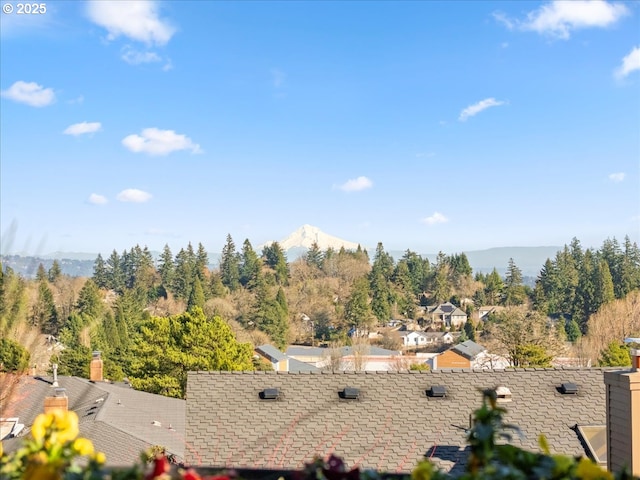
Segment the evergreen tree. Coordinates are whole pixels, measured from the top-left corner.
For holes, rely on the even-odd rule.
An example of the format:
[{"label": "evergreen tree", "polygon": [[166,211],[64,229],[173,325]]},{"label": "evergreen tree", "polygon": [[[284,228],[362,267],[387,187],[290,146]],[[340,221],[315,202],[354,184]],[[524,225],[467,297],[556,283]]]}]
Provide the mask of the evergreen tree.
[{"label": "evergreen tree", "polygon": [[106,268],[107,288],[114,290],[120,294],[124,292],[125,283],[124,274],[122,270],[122,265],[120,255],[114,249],[106,262]]},{"label": "evergreen tree", "polygon": [[391,294],[387,280],[384,278],[383,274],[380,270],[374,274],[372,269],[372,275],[370,289],[372,295],[371,310],[380,323],[386,324],[390,320],[391,312],[390,298]]},{"label": "evergreen tree", "polygon": [[623,283],[622,278],[622,272],[623,256],[621,248],[618,241],[614,238],[612,239],[606,239],[598,252],[598,259],[606,262],[612,280],[612,284],[618,286],[617,290],[614,286],[614,294],[616,294],[616,298],[621,298],[617,296],[622,293],[620,287]]},{"label": "evergreen tree", "polygon": [[575,319],[566,319],[564,326],[568,342],[574,343],[582,336],[579,324]]},{"label": "evergreen tree", "polygon": [[468,340],[476,341],[476,331],[474,323],[469,319],[464,325],[463,327],[463,331]]},{"label": "evergreen tree", "polygon": [[41,262],[38,266],[36,274],[36,280],[39,282],[48,281],[48,276],[43,264]]},{"label": "evergreen tree", "polygon": [[271,268],[274,272],[276,283],[279,285],[288,285],[289,269],[284,251],[278,242],[273,242],[272,244],[264,247],[262,254],[266,265]]},{"label": "evergreen tree", "polygon": [[106,265],[100,253],[98,255],[94,263],[93,272],[93,279],[98,288],[108,288],[109,284],[107,269]]},{"label": "evergreen tree", "polygon": [[280,307],[283,312],[288,316],[289,311],[288,304],[285,294],[284,290],[280,287],[279,286],[275,299],[277,303]]},{"label": "evergreen tree", "polygon": [[[309,266],[314,267],[321,270],[323,260],[323,256],[317,242],[314,241],[311,246],[308,250],[305,257],[305,261]],[[358,245],[359,249],[361,247]]]},{"label": "evergreen tree", "polygon": [[282,349],[286,346],[289,327],[286,298],[284,296],[284,292],[280,287],[275,298],[273,297],[268,286],[264,281],[260,281],[256,288],[256,297],[253,312],[254,321],[258,329],[266,333],[272,340],[277,347]]},{"label": "evergreen tree", "polygon": [[351,292],[351,294],[345,305],[345,309],[344,313],[345,319],[348,323],[359,329],[364,328],[368,328],[371,324],[372,315],[369,303],[369,283],[366,278],[360,277],[355,280]]},{"label": "evergreen tree", "polygon": [[52,265],[49,270],[48,273],[48,278],[49,282],[53,283],[54,282],[62,275],[62,272],[60,264],[58,260],[54,258]]},{"label": "evergreen tree", "polygon": [[394,269],[394,259],[385,251],[382,243],[378,242],[375,253],[374,260],[372,266],[371,277],[372,279],[379,274],[380,274],[385,281],[389,281],[391,279]]},{"label": "evergreen tree", "polygon": [[38,282],[38,294],[36,302],[33,307],[32,318],[32,323],[40,328],[43,333],[54,335],[58,335],[59,329],[62,327],[54,301],[53,294],[49,287],[46,278]]},{"label": "evergreen tree", "polygon": [[201,282],[205,282],[207,277],[208,267],[209,262],[208,255],[203,245],[199,242],[198,247],[196,254],[195,263],[195,273]]},{"label": "evergreen tree", "polygon": [[81,315],[86,315],[94,319],[99,318],[103,308],[100,292],[96,284],[92,279],[88,279],[80,291],[77,303],[76,304],[76,312]]},{"label": "evergreen tree", "polygon": [[189,254],[188,250],[181,249],[176,256],[175,263],[175,272],[173,280],[172,291],[177,298],[187,301],[191,293],[195,274],[195,264],[194,260]]},{"label": "evergreen tree", "polygon": [[427,282],[430,272],[430,265],[429,261],[423,258],[411,250],[407,250],[400,261],[406,262],[411,280],[411,284],[414,295],[417,297],[425,291]]},{"label": "evergreen tree", "polygon": [[223,297],[226,293],[226,289],[221,280],[221,276],[217,271],[211,274],[209,281],[209,292],[212,297]]},{"label": "evergreen tree", "polygon": [[230,291],[234,291],[238,289],[240,285],[240,274],[239,270],[240,266],[240,261],[238,253],[236,251],[236,247],[230,234],[227,234],[226,243],[222,251],[220,266],[221,278],[222,282]]},{"label": "evergreen tree", "polygon": [[195,307],[191,311],[168,317],[150,317],[142,323],[132,349],[132,359],[129,377],[134,388],[152,393],[174,397],[183,398],[185,393],[187,376],[188,371],[253,370],[251,345],[244,343],[238,343],[230,327],[218,316],[207,318],[199,307]]},{"label": "evergreen tree", "polygon": [[254,250],[249,240],[245,238],[242,248],[240,270],[240,281],[241,285],[251,290],[256,287],[260,277],[262,264],[260,259]]},{"label": "evergreen tree", "polygon": [[522,272],[516,265],[512,257],[511,259],[510,257],[504,285],[504,304],[507,306],[512,306],[521,305],[525,299],[525,290],[522,281]]},{"label": "evergreen tree", "polygon": [[167,288],[169,288],[173,285],[175,269],[173,260],[173,256],[169,246],[166,243],[159,258],[159,272],[162,284]]},{"label": "evergreen tree", "polygon": [[579,273],[579,281],[576,293],[576,303],[574,306],[573,317],[578,323],[583,334],[587,333],[588,327],[587,322],[590,316],[597,311],[599,306],[596,299],[595,274],[595,260],[592,250],[586,249]]},{"label": "evergreen tree", "polygon": [[27,369],[29,365],[30,354],[22,345],[8,338],[0,337],[0,373],[8,372],[21,373]]},{"label": "evergreen tree", "polygon": [[631,292],[640,288],[640,250],[637,244],[631,242],[629,236],[626,236],[624,242],[624,250],[621,262],[621,275],[620,282],[617,286],[616,298],[623,298]]},{"label": "evergreen tree", "polygon": [[197,275],[194,280],[193,287],[191,290],[187,305],[187,309],[191,310],[195,307],[204,308],[205,300],[205,296],[200,279]]},{"label": "evergreen tree", "polygon": [[415,318],[416,308],[416,296],[414,292],[410,271],[406,260],[402,259],[397,264],[393,276],[393,282],[398,293],[397,298],[397,302],[398,310],[404,314],[408,318]]},{"label": "evergreen tree", "polygon": [[611,342],[602,353],[598,364],[603,367],[622,367],[631,365],[631,358],[628,348],[619,342]]},{"label": "evergreen tree", "polygon": [[486,300],[489,305],[497,305],[502,302],[503,293],[504,287],[504,283],[501,277],[498,273],[496,269],[494,268],[491,273],[487,275],[484,289]]},{"label": "evergreen tree", "polygon": [[610,302],[615,299],[613,279],[609,269],[608,263],[604,259],[599,262],[595,271],[596,276],[594,281],[595,289],[595,304],[597,305],[596,312],[600,307],[602,305]]},{"label": "evergreen tree", "polygon": [[445,255],[441,252],[439,252],[436,262],[433,284],[432,299],[437,303],[447,302],[451,298],[452,292],[452,286],[449,280],[450,270],[450,265]]}]

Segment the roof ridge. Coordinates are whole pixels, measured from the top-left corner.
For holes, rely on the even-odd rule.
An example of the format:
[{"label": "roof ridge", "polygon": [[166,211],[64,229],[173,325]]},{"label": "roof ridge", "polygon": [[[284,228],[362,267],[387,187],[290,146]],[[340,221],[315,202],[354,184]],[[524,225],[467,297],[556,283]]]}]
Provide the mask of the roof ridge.
[{"label": "roof ridge", "polygon": [[[356,372],[352,371],[341,371],[321,370],[317,372],[308,372],[313,375],[386,375],[404,375],[408,373],[415,374],[424,374],[457,373],[463,371],[466,373],[477,373],[481,374],[490,373],[527,373],[535,371],[557,372],[568,371],[605,371],[620,370],[620,368],[612,367],[508,367],[499,369],[472,369],[468,368],[460,369],[450,369],[422,370],[418,371],[414,370],[398,370],[360,371]],[[221,371],[217,370],[215,371],[190,371],[189,374],[203,375],[207,374],[218,375],[298,375],[298,371]]]}]

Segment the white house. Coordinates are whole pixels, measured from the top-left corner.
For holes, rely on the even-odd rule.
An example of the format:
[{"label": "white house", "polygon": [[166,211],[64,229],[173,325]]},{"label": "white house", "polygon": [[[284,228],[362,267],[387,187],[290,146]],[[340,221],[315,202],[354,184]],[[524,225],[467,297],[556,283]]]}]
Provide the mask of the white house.
[{"label": "white house", "polygon": [[399,335],[403,342],[403,346],[407,348],[425,346],[434,343],[434,338],[427,336],[426,332],[416,331],[399,331]]}]

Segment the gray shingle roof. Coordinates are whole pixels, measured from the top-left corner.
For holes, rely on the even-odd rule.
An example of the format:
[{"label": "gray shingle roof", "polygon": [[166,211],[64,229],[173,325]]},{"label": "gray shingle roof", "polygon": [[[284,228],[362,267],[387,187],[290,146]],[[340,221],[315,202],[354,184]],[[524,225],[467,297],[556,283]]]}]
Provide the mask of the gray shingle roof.
[{"label": "gray shingle roof", "polygon": [[[605,389],[602,369],[527,369],[499,371],[442,370],[429,372],[387,372],[302,374],[271,372],[191,372],[188,377],[186,434],[191,447],[186,453],[187,463],[242,468],[299,468],[316,454],[323,456],[334,453],[344,458],[349,467],[358,466],[392,472],[408,472],[425,454],[444,469],[460,468],[465,457],[465,430],[469,425],[469,416],[481,403],[480,389],[505,385],[512,391],[512,401],[504,405],[508,410],[506,421],[520,426],[525,436],[514,441],[515,445],[538,451],[538,435],[545,434],[552,452],[584,456],[584,450],[573,428],[577,424],[603,424],[605,420]],[[561,395],[556,388],[564,382],[575,382],[580,388],[578,395]],[[343,400],[337,394],[346,387],[360,388],[360,400]],[[425,392],[433,385],[444,385],[448,395],[443,399],[429,398]],[[260,400],[259,393],[266,388],[277,388],[281,394],[278,400]]]},{"label": "gray shingle roof", "polygon": [[269,344],[265,344],[255,348],[256,351],[261,353],[267,356],[276,361],[279,361],[287,359],[286,355],[275,347]]},{"label": "gray shingle roof", "polygon": [[484,347],[476,343],[471,340],[468,340],[456,345],[451,349],[468,359],[474,359],[478,355],[486,350]]},{"label": "gray shingle roof", "polygon": [[[66,389],[66,394],[69,400],[69,410],[75,411],[79,418],[80,435],[92,440],[96,449],[105,453],[108,466],[131,465],[138,460],[141,452],[152,445],[161,445],[178,458],[183,459],[185,447],[184,433],[185,429],[185,401],[137,391],[124,384],[117,385],[104,382],[93,383],[87,380],[75,377],[58,377],[59,386]],[[44,399],[53,393],[50,379],[26,376],[8,376],[0,378],[0,387],[12,386],[9,400],[0,404],[0,417],[19,417],[21,423],[25,424],[25,435],[29,432],[30,427],[38,414],[43,413]],[[21,438],[16,438],[3,441],[7,452],[17,448]],[[152,421],[160,422],[160,426],[153,426]]]}]

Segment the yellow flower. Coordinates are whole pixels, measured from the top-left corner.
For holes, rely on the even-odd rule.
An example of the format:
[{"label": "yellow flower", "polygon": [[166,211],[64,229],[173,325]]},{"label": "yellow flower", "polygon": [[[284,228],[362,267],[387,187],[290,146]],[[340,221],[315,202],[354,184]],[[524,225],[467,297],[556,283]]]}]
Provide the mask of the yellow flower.
[{"label": "yellow flower", "polygon": [[102,452],[96,452],[93,458],[95,462],[99,464],[99,465],[103,465],[106,461],[106,457],[104,453]]},{"label": "yellow flower", "polygon": [[37,416],[31,428],[31,432],[33,437],[37,442],[41,442],[43,440],[47,430],[51,425],[53,421],[53,415],[49,414],[41,414]]},{"label": "yellow flower", "polygon": [[53,442],[63,444],[76,438],[79,432],[78,423],[78,418],[76,413],[71,411],[54,410],[45,414],[41,414],[37,416],[32,426],[31,431],[33,438],[38,442],[42,442],[47,437]]},{"label": "yellow flower", "polygon": [[84,456],[92,455],[94,453],[94,449],[93,445],[91,441],[85,438],[77,438],[73,443],[73,448],[79,455]]},{"label": "yellow flower", "polygon": [[79,434],[78,417],[76,413],[72,411],[67,411],[55,410],[51,412],[55,418],[53,427],[57,432],[57,442],[64,444],[66,442],[74,440]]},{"label": "yellow flower", "polygon": [[576,471],[576,477],[585,480],[612,480],[614,479],[613,475],[609,472],[603,469],[597,464],[591,460],[583,457],[579,462]]}]

